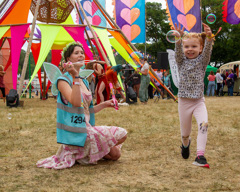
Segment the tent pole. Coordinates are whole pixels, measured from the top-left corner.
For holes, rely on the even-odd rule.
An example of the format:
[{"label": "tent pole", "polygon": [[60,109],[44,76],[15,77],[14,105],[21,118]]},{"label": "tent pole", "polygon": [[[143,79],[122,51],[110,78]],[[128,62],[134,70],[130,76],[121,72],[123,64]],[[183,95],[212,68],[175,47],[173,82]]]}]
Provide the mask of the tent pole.
[{"label": "tent pole", "polygon": [[92,27],[88,20],[86,15],[81,4],[80,4],[78,0],[77,1],[78,5],[83,14],[84,18],[85,19],[90,30],[97,44],[97,46],[98,46],[101,53],[107,65],[110,66],[110,64],[108,60],[106,55],[105,54],[105,53],[102,48],[102,47],[99,42],[97,37],[96,36],[95,32],[94,32]]},{"label": "tent pole", "polygon": [[21,75],[20,80],[19,88],[18,93],[20,97],[23,87],[23,82],[25,77],[27,65],[28,63],[30,51],[32,43],[32,41],[34,33],[35,26],[39,8],[41,0],[38,0],[37,3],[33,19],[32,24],[32,26],[29,40],[27,50],[25,57],[23,66]]},{"label": "tent pole", "polygon": [[[95,55],[96,54],[91,41],[86,29],[85,27],[85,32],[90,45],[93,53]],[[75,2],[75,7],[77,10],[78,15],[82,23],[83,25],[84,23],[84,22],[81,16],[79,9],[78,10],[77,5]]]},{"label": "tent pole", "polygon": [[2,45],[0,45],[0,50],[1,50],[7,38],[8,37],[4,37],[2,43]]}]

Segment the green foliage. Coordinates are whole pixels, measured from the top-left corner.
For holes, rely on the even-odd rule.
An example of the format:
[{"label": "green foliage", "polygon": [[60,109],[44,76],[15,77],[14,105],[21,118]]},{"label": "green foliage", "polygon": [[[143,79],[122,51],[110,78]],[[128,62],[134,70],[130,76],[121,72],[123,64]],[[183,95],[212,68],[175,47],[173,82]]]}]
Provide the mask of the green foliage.
[{"label": "green foliage", "polygon": [[[213,49],[211,60],[211,62],[219,63],[223,64],[228,62],[235,61],[240,59],[240,48],[239,50],[240,35],[239,30],[240,32],[240,25],[232,25],[228,23],[225,23],[222,19],[222,10],[223,4],[222,6],[223,1],[221,0],[202,0],[202,21],[206,23],[206,16],[211,13],[215,14],[216,18],[217,18],[215,23],[213,24],[209,24],[214,34],[216,33],[220,26],[222,29],[220,33],[216,36],[214,44]],[[217,67],[219,66],[218,64]]]},{"label": "green foliage", "polygon": [[161,52],[166,50],[168,48],[173,48],[174,46],[168,42],[167,42],[166,38],[166,34],[170,29],[168,18],[166,14],[166,10],[162,8],[162,4],[160,3],[153,3],[147,2],[146,5],[146,21],[148,21],[146,25],[146,32],[147,30],[146,37],[147,41],[151,41],[151,44],[148,44],[147,49],[147,53],[149,53],[154,56],[157,57],[157,52]]},{"label": "green foliage", "polygon": [[[32,52],[30,52],[29,57],[28,65],[26,70],[25,79],[29,79],[29,62],[30,64],[30,68],[31,74],[32,74],[35,68],[35,62],[33,57]],[[22,72],[22,70],[25,58],[26,52],[25,50],[21,50],[20,58],[19,61],[18,74],[21,74]],[[52,51],[50,51],[46,59],[46,61],[51,63],[51,57],[52,59],[51,52]],[[43,71],[43,67],[42,66],[41,71]]]}]

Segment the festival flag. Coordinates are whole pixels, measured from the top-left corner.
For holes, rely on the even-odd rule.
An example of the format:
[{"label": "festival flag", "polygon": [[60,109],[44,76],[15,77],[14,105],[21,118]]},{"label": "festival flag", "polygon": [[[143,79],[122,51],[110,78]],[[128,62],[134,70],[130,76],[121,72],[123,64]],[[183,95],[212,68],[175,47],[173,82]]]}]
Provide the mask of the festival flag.
[{"label": "festival flag", "polygon": [[21,50],[22,45],[23,47],[24,37],[25,33],[26,35],[27,28],[28,28],[30,24],[24,24],[26,25],[21,25],[13,26],[9,27],[11,28],[11,51],[12,69],[12,75],[13,85],[13,89],[17,89],[17,77],[19,62]]},{"label": "festival flag", "polygon": [[115,53],[118,53],[124,58],[126,62],[130,64],[133,68],[136,68],[137,67],[135,63],[132,59],[128,53],[120,43],[114,38],[110,38],[109,40],[111,44],[117,52]]},{"label": "festival flag", "polygon": [[78,27],[64,27],[64,28],[72,37],[75,41],[79,41],[82,44],[85,51],[85,55],[87,56],[87,59],[91,59],[94,57],[92,57],[93,55],[89,47],[88,46],[86,41],[84,37],[84,33],[85,27],[81,27],[77,26]]},{"label": "festival flag", "polygon": [[41,67],[50,50],[57,35],[62,27],[60,26],[48,25],[42,24],[38,24],[38,25],[40,29],[42,34],[41,45],[39,56],[37,63],[31,78],[26,88],[25,87],[25,91],[30,84],[33,79]]},{"label": "festival flag", "polygon": [[186,31],[191,32],[195,32],[200,33],[201,31],[201,19],[200,4],[200,0],[187,0],[189,1],[183,0],[165,0],[166,2],[166,12],[168,15],[170,23],[170,24],[173,28],[175,23],[180,23],[182,28],[184,26]]},{"label": "festival flag", "polygon": [[[94,27],[93,28],[97,34],[102,43],[103,46],[106,51],[108,57],[110,61],[112,66],[116,66],[116,63],[113,53],[110,42],[108,36],[108,34],[107,29],[101,29]],[[118,75],[118,79],[121,86],[124,91],[123,85],[121,80],[120,75]]]},{"label": "festival flag", "polygon": [[223,21],[228,23],[231,24],[239,24],[240,22],[240,0],[225,0],[223,3],[223,8],[222,6],[223,12],[222,11],[223,16]]},{"label": "festival flag", "polygon": [[[106,20],[97,6],[93,0],[82,0],[81,3],[82,6],[84,10],[86,15],[87,15],[88,20],[92,25],[103,26],[101,27],[106,27]],[[105,10],[105,4],[106,4],[105,0],[99,0],[99,2]],[[84,18],[81,12],[80,10],[81,17]],[[86,25],[85,21],[84,22]],[[82,24],[81,22],[80,24]]]},{"label": "festival flag", "polygon": [[117,24],[129,40],[134,43],[145,43],[145,0],[113,0],[113,3],[115,6],[114,14],[115,18]]}]

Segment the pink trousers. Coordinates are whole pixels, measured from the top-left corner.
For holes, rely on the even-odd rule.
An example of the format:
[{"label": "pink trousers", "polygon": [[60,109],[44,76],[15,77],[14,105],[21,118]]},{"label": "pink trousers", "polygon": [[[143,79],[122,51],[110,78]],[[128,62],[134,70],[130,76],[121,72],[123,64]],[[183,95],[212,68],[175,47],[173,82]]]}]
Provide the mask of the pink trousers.
[{"label": "pink trousers", "polygon": [[206,107],[205,102],[205,98],[203,97],[199,99],[182,98],[178,98],[178,109],[179,113],[180,125],[182,140],[184,146],[188,146],[189,141],[189,137],[191,133],[192,127],[192,116],[193,114],[197,122],[198,127],[197,146],[197,155],[204,155],[205,150],[207,141],[208,120],[208,116]]}]

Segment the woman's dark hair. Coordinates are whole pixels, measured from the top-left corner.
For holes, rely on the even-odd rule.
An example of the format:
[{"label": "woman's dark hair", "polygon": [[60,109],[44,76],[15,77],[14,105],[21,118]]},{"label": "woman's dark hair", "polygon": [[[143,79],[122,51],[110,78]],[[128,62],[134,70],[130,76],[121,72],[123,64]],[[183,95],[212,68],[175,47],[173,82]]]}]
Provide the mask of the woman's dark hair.
[{"label": "woman's dark hair", "polygon": [[70,45],[64,53],[64,58],[65,62],[67,62],[67,58],[69,58],[73,52],[75,47],[79,46],[80,47],[81,47],[84,52],[83,46],[79,44],[75,43],[77,44],[74,44]]},{"label": "woman's dark hair", "polygon": [[214,72],[212,71],[210,71],[210,75],[214,75]]}]

